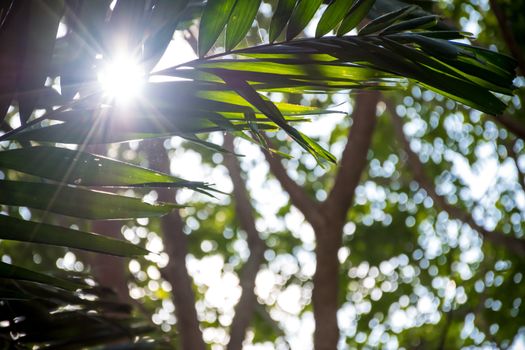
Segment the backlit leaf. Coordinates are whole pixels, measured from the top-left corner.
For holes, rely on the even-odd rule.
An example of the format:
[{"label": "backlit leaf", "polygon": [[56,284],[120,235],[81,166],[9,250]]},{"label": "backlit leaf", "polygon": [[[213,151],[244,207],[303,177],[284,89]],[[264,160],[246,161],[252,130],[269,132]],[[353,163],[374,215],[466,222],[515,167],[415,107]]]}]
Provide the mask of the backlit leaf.
[{"label": "backlit leaf", "polygon": [[275,41],[284,28],[288,22],[292,14],[294,7],[296,6],[297,0],[279,0],[278,3],[277,8],[272,18],[269,31],[269,39],[271,43]]},{"label": "backlit leaf", "polygon": [[374,4],[376,0],[357,0],[352,7],[346,16],[343,20],[337,32],[337,36],[341,36],[347,33],[358,25],[368,13]]},{"label": "backlit leaf", "polygon": [[317,26],[316,31],[316,37],[320,37],[324,35],[337,26],[343,19],[346,15],[350,9],[353,3],[349,0],[333,0],[328,6],[322,16]]},{"label": "backlit leaf", "polygon": [[215,42],[226,25],[236,2],[236,0],[209,0],[206,4],[200,21],[198,45],[199,56],[202,57],[208,52]]},{"label": "backlit leaf", "polygon": [[162,216],[179,206],[172,204],[148,204],[137,198],[127,197],[111,193],[45,183],[0,180],[0,203],[8,205],[24,206],[69,216],[95,220],[110,219],[123,219],[141,217]]},{"label": "backlit leaf", "polygon": [[232,12],[226,28],[226,51],[232,50],[245,36],[251,27],[260,6],[261,0],[238,0]]},{"label": "backlit leaf", "polygon": [[289,22],[286,35],[286,40],[291,40],[297,36],[308,24],[315,14],[319,7],[323,2],[323,0],[301,0],[298,4],[293,11],[292,15]]}]

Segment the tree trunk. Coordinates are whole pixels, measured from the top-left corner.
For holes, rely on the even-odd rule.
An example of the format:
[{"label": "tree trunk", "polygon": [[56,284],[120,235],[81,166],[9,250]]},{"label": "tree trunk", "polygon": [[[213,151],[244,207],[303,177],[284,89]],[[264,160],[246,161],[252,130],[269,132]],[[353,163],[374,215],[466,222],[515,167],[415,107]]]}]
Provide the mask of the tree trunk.
[{"label": "tree trunk", "polygon": [[314,288],[312,297],[316,327],[314,335],[315,350],[336,350],[339,337],[339,331],[337,321],[337,311],[339,307],[338,291],[339,287],[339,267],[338,252],[342,245],[342,232],[348,212],[352,206],[355,190],[367,165],[367,154],[370,147],[376,123],[376,107],[380,96],[378,92],[361,92],[356,96],[353,117],[353,124],[350,129],[347,144],[344,150],[334,185],[325,202],[322,203],[320,213],[323,219],[320,225],[311,220],[316,236],[316,271],[314,275]]},{"label": "tree trunk", "polygon": [[[178,211],[175,210],[161,218],[162,235],[166,253],[169,255],[169,261],[166,267],[162,271],[162,275],[172,286],[173,302],[175,306],[175,312],[177,319],[177,326],[180,336],[180,343],[183,350],[202,350],[207,349],[203,340],[195,307],[195,296],[192,288],[193,282],[187,270],[186,264],[187,246],[187,236],[183,231],[184,223]],[[163,146],[163,140],[152,140],[143,142],[145,150],[148,156],[149,168],[166,173],[170,174],[170,161],[166,150]],[[175,191],[164,189],[157,189],[159,201],[173,202],[175,198]]]},{"label": "tree trunk", "polygon": [[202,350],[206,349],[199,326],[195,305],[195,298],[192,287],[193,282],[188,273],[185,262],[187,251],[187,238],[185,234],[182,230],[183,222],[178,211],[174,211],[161,219],[161,224],[166,252],[170,258],[168,265],[163,269],[162,274],[165,279],[169,281],[173,288],[172,292],[177,320],[177,328],[180,334],[182,349],[187,350]]},{"label": "tree trunk", "polygon": [[339,285],[339,267],[338,252],[342,243],[342,225],[338,223],[326,223],[321,227],[314,227],[317,239],[315,253],[316,251],[316,270],[313,278],[314,286],[312,297],[312,301],[314,310],[315,322],[314,345],[316,350],[332,350],[336,349],[339,338],[339,330],[337,322],[337,311],[339,308],[339,299],[338,295]]},{"label": "tree trunk", "polygon": [[[235,308],[235,315],[230,330],[230,340],[227,346],[227,350],[241,350],[247,329],[253,316],[257,303],[257,299],[254,290],[256,277],[264,258],[265,244],[260,237],[255,224],[254,211],[246,185],[241,175],[242,171],[238,159],[232,154],[230,155],[225,155],[224,164],[227,168],[234,186],[233,193],[237,218],[241,228],[247,233],[247,241],[250,252],[250,256],[243,267],[240,277],[240,283],[242,290],[241,298]],[[233,136],[226,134],[224,137],[224,148],[230,151],[234,152]]]}]

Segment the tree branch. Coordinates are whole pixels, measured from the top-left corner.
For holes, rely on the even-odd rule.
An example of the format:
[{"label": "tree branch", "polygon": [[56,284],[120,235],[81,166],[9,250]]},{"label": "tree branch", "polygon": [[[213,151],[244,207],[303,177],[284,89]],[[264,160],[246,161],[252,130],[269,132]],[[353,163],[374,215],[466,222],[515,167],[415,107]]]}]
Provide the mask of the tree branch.
[{"label": "tree branch", "polygon": [[347,143],[344,150],[337,175],[332,189],[329,194],[327,199],[323,205],[323,209],[331,216],[344,221],[353,201],[354,193],[363,172],[367,164],[367,153],[371,144],[372,136],[376,123],[376,107],[379,100],[380,93],[376,91],[364,91],[357,94],[355,101],[355,106],[353,114],[353,124],[350,129]]},{"label": "tree branch", "polygon": [[[324,220],[320,214],[320,204],[307,195],[303,188],[297,184],[294,180],[289,177],[285,168],[281,162],[281,158],[277,154],[272,154],[263,148],[262,151],[269,165],[270,171],[279,182],[281,186],[288,194],[291,202],[296,208],[302,212],[308,222],[310,222],[313,226],[317,225],[321,225]],[[266,139],[268,146],[272,148],[271,140]]]},{"label": "tree branch", "polygon": [[[245,183],[241,175],[241,168],[234,154],[226,154],[224,160],[224,164],[228,170],[233,184],[233,194],[235,201],[235,208],[240,226],[247,234],[247,239],[250,255],[242,270],[240,278],[240,283],[242,290],[241,298],[235,308],[235,315],[230,330],[230,340],[227,347],[228,350],[240,350],[248,327],[253,316],[257,303],[257,299],[254,290],[256,277],[263,259],[266,247],[264,242],[259,236],[255,223],[255,219],[253,215],[253,209]],[[228,150],[234,151],[233,137],[229,134],[225,134],[223,147]]]},{"label": "tree branch", "polygon": [[[179,212],[176,210],[160,218],[164,244],[166,252],[169,256],[169,261],[167,265],[161,272],[162,276],[173,286],[172,294],[177,320],[177,326],[180,336],[182,349],[187,350],[205,350],[206,348],[199,325],[195,305],[195,296],[192,287],[193,282],[187,270],[186,264],[187,246],[187,237],[183,230],[184,224]],[[166,151],[161,140],[152,140],[144,142],[144,148],[148,156],[149,164],[149,168],[168,173],[170,173],[169,167],[170,161]],[[158,199],[162,201],[172,202],[175,195],[175,192],[165,189],[158,189],[159,194]]]},{"label": "tree branch", "polygon": [[414,178],[433,200],[443,210],[448,213],[451,218],[463,221],[480,234],[482,237],[496,245],[504,247],[521,257],[525,256],[525,241],[505,234],[497,231],[490,231],[477,224],[469,213],[464,211],[460,208],[449,204],[444,197],[439,195],[436,191],[434,186],[425,173],[424,166],[420,161],[418,156],[411,150],[410,145],[403,131],[403,124],[402,120],[396,112],[395,107],[389,100],[385,102],[392,118],[394,129],[401,145],[406,155],[408,164],[414,176]]},{"label": "tree branch", "polygon": [[507,129],[515,135],[525,141],[525,125],[516,117],[505,115],[500,115],[498,116],[488,116],[493,120]]},{"label": "tree branch", "polygon": [[489,0],[492,9],[497,20],[502,33],[503,38],[513,57],[517,60],[519,69],[521,73],[525,75],[525,57],[514,36],[510,27],[507,19],[505,14],[501,8],[496,0]]},{"label": "tree branch", "polygon": [[518,159],[519,157],[514,148],[516,144],[516,141],[512,142],[509,141],[504,143],[505,146],[509,156],[510,156],[515,164],[518,176],[518,181],[523,191],[525,191],[525,174],[521,169],[519,165]]}]

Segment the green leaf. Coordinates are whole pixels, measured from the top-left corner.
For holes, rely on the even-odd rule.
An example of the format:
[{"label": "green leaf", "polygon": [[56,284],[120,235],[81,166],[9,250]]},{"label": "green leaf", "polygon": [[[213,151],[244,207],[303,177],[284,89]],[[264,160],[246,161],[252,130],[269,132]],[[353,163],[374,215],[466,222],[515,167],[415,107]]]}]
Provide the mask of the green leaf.
[{"label": "green leaf", "polygon": [[246,35],[251,27],[256,16],[261,2],[261,0],[238,0],[231,14],[226,31],[226,46],[225,44],[226,51],[232,50]]},{"label": "green leaf", "polygon": [[171,41],[175,30],[179,21],[181,14],[188,4],[190,0],[158,0],[152,10],[150,20],[148,21],[150,34],[144,42],[144,59],[150,71],[157,64]]},{"label": "green leaf", "polygon": [[301,146],[317,159],[320,157],[333,162],[335,159],[331,154],[323,149],[313,141],[303,135],[287,123],[279,109],[269,100],[264,98],[246,82],[238,79],[236,75],[223,70],[223,71],[217,74],[233,89],[242,97],[270,119],[281,128]]},{"label": "green leaf", "polygon": [[198,45],[199,56],[202,57],[208,52],[213,45],[228,22],[231,13],[237,0],[209,0],[206,4],[200,21]]},{"label": "green leaf", "polygon": [[433,58],[426,55],[420,51],[407,47],[389,39],[385,39],[384,45],[394,50],[400,54],[418,64],[424,71],[412,77],[424,85],[446,96],[472,107],[489,114],[496,115],[501,113],[505,108],[505,104],[496,97],[487,89],[468,79],[457,70],[453,69]]},{"label": "green leaf", "polygon": [[326,34],[331,30],[335,28],[343,19],[349,11],[353,3],[349,0],[333,0],[328,6],[322,16],[317,26],[316,31],[316,37],[321,37]]},{"label": "green leaf", "polygon": [[0,168],[7,168],[61,182],[85,186],[134,186],[141,185],[171,187],[189,187],[203,189],[209,189],[204,183],[187,181],[183,179],[109,158],[84,152],[48,146],[33,147],[9,150],[0,152]]},{"label": "green leaf", "polygon": [[0,278],[19,280],[35,282],[41,283],[49,285],[68,290],[75,290],[84,287],[83,285],[77,284],[63,279],[50,276],[17,266],[5,263],[0,261]]},{"label": "green leaf", "polygon": [[22,220],[0,214],[0,226],[2,229],[0,232],[0,239],[20,241],[60,246],[119,256],[130,257],[149,254],[147,250],[128,242],[119,240],[94,233],[80,231],[58,226],[35,222]]},{"label": "green leaf", "polygon": [[125,219],[141,217],[161,216],[180,206],[172,204],[148,204],[137,198],[127,197],[111,193],[45,183],[40,183],[0,180],[0,203],[8,205],[25,206],[69,216],[95,220],[110,219]]},{"label": "green leaf", "polygon": [[438,31],[425,31],[419,32],[416,34],[423,36],[431,38],[441,39],[446,40],[450,40],[468,38],[473,38],[473,34],[469,32],[464,31],[444,30],[440,30]]},{"label": "green leaf", "polygon": [[382,31],[381,34],[390,34],[409,30],[416,29],[424,29],[432,27],[436,25],[439,20],[439,16],[434,15],[426,16],[415,18],[391,25]]},{"label": "green leaf", "polygon": [[296,6],[297,0],[279,0],[276,10],[272,18],[269,31],[269,39],[270,43],[274,42],[283,30],[285,26],[288,22],[295,6]]},{"label": "green leaf", "polygon": [[407,6],[391,12],[385,14],[371,21],[367,24],[359,31],[359,35],[367,35],[375,33],[380,31],[386,28],[394,23],[399,20],[404,18],[412,12],[416,10],[419,7],[411,5],[413,6]]},{"label": "green leaf", "polygon": [[346,16],[343,20],[337,32],[337,36],[341,36],[347,33],[358,25],[368,13],[374,4],[376,0],[357,0],[352,7]]},{"label": "green leaf", "polygon": [[313,17],[320,6],[323,2],[323,0],[301,0],[298,4],[293,11],[291,18],[288,25],[286,36],[286,40],[289,41],[296,37],[308,24]]}]

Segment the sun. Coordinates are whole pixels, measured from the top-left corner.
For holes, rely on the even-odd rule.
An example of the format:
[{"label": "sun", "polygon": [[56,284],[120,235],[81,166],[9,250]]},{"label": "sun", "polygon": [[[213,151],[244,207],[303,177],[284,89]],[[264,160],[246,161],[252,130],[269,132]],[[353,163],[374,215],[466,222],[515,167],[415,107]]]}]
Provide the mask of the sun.
[{"label": "sun", "polygon": [[115,100],[120,103],[125,103],[137,98],[140,94],[145,81],[145,72],[138,62],[130,57],[124,56],[120,56],[103,65],[97,76],[99,84],[107,97]]}]

